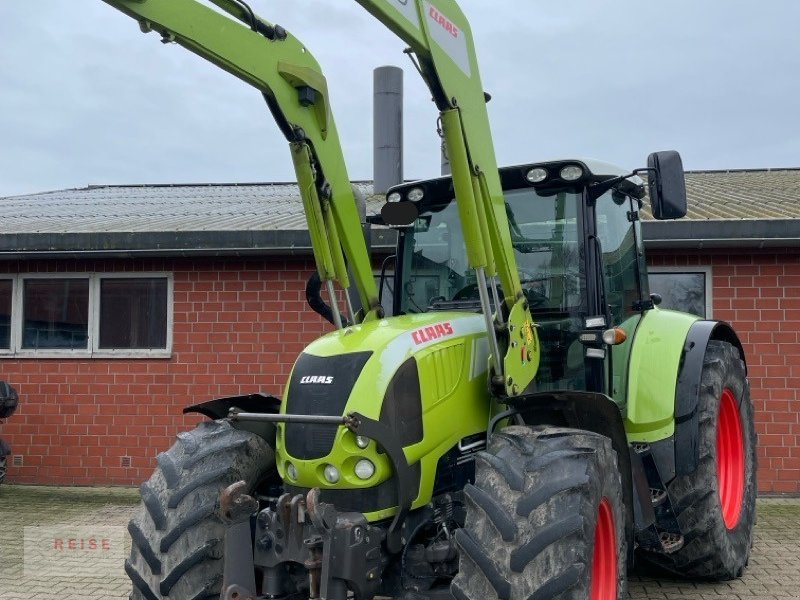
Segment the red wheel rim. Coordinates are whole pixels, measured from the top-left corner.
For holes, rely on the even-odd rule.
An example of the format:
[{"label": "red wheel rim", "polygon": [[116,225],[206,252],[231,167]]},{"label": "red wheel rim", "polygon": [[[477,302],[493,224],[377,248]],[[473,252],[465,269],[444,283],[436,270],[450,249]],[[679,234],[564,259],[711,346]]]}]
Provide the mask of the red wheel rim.
[{"label": "red wheel rim", "polygon": [[616,539],[616,531],[613,512],[611,505],[607,498],[603,498],[599,506],[595,532],[594,551],[592,562],[592,577],[591,600],[617,600],[618,559]]},{"label": "red wheel rim", "polygon": [[718,489],[723,518],[726,526],[729,530],[735,528],[739,521],[741,514],[745,483],[745,459],[742,423],[737,401],[731,389],[725,388],[722,393],[721,398],[717,432],[717,469]]}]

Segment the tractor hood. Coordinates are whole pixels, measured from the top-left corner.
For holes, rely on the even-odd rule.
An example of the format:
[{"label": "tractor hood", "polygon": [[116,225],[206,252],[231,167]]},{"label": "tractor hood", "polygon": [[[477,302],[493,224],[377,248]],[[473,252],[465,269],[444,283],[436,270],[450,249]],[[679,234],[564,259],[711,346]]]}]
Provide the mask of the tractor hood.
[{"label": "tractor hood", "polygon": [[384,388],[399,367],[410,357],[436,344],[463,338],[467,336],[485,335],[485,322],[482,315],[462,312],[435,312],[429,313],[398,316],[354,326],[328,334],[311,343],[303,353],[321,357],[332,357],[347,354],[369,352],[373,354],[370,361],[377,369],[373,374],[379,386]]},{"label": "tractor hood", "polygon": [[[470,387],[469,397],[482,397],[471,388],[485,389],[488,364],[488,346],[483,315],[460,312],[436,312],[395,317],[366,323],[328,334],[310,344],[297,360],[284,394],[282,412],[289,414],[339,416],[355,412],[379,421],[397,433],[401,446],[408,449],[407,455],[424,454],[439,446],[449,448],[462,437],[461,427],[436,427],[442,434],[423,435],[424,425],[443,419],[447,402]],[[347,465],[358,457],[365,456],[345,429],[315,424],[288,423],[279,427],[277,452],[279,473],[284,477],[286,461],[291,461],[299,472],[296,484],[307,487],[319,486],[321,469],[327,464]],[[377,479],[388,477],[389,469],[380,469],[384,459],[372,450],[367,455],[378,465]],[[489,408],[484,399],[477,411],[480,422],[485,425]],[[476,427],[465,419],[465,429],[470,431]]]},{"label": "tractor hood", "polygon": [[[486,346],[485,322],[482,315],[462,312],[435,312],[394,317],[353,326],[327,334],[311,343],[300,356],[295,364],[283,400],[283,406],[286,412],[297,414],[312,409],[311,414],[341,415],[356,411],[375,420],[379,418],[383,399],[392,380],[409,358],[416,357],[418,361],[433,352],[446,352],[447,348],[463,348],[467,343],[478,351],[462,353],[461,358],[470,356],[474,363],[470,370],[471,378],[486,373],[488,365]],[[316,403],[296,402],[298,397],[313,396],[321,398]]]}]

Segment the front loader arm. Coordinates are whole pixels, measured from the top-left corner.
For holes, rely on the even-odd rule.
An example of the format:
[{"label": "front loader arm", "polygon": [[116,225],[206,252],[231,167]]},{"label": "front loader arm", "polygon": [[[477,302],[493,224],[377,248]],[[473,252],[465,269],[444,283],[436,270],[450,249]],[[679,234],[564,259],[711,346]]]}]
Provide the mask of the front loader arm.
[{"label": "front loader arm", "polygon": [[[492,138],[484,91],[469,22],[455,0],[355,0],[408,44],[416,57],[421,74],[430,89],[439,110],[453,176],[456,198],[465,238],[470,266],[476,270],[480,286],[484,271],[489,277],[498,276],[504,292],[508,320],[504,322],[502,311],[497,310],[498,323],[513,340],[500,351],[492,323],[487,324],[494,357],[505,356],[501,365],[495,359],[495,373],[502,375],[506,394],[515,395],[524,391],[535,376],[539,359],[538,341],[528,306],[521,288]],[[481,299],[486,313],[488,301]]]},{"label": "front loader arm", "polygon": [[143,32],[157,31],[165,42],[175,42],[228,72],[262,92],[281,130],[289,142],[318,270],[323,282],[337,281],[342,288],[349,288],[348,265],[353,274],[366,319],[376,317],[379,309],[378,294],[366,245],[337,130],[331,111],[326,80],[317,61],[299,40],[281,28],[262,19],[234,0],[209,0],[234,18],[230,18],[195,0],[102,0],[138,21]]}]

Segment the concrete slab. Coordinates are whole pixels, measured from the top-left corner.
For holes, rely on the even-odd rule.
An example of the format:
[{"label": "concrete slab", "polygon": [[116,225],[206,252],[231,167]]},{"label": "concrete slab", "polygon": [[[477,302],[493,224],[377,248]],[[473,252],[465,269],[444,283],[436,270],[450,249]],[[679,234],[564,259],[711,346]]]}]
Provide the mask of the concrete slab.
[{"label": "concrete slab", "polygon": [[[0,600],[63,600],[93,598],[107,600],[128,598],[129,582],[122,568],[122,562],[129,552],[129,541],[125,529],[138,501],[138,490],[125,488],[55,488],[0,485]],[[693,583],[650,577],[636,573],[631,573],[629,597],[634,600],[779,600],[800,599],[800,499],[760,499],[755,544],[749,568],[741,580],[721,583]]]}]

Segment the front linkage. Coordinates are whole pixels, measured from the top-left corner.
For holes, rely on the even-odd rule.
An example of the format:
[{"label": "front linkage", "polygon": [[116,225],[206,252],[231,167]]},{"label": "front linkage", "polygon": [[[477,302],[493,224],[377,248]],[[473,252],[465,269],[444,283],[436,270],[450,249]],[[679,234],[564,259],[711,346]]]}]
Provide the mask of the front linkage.
[{"label": "front linkage", "polygon": [[379,422],[356,413],[341,417],[277,414],[246,413],[233,408],[228,415],[232,422],[311,423],[346,427],[357,435],[371,438],[382,448],[392,463],[397,490],[398,511],[388,528],[372,526],[360,512],[338,512],[333,505],[320,501],[320,489],[314,488],[305,495],[283,494],[275,503],[259,511],[259,501],[244,493],[245,482],[234,483],[220,495],[220,514],[228,526],[225,542],[225,562],[222,600],[256,599],[255,569],[262,571],[261,598],[286,597],[291,582],[287,564],[302,565],[308,573],[308,597],[330,600],[345,600],[351,589],[359,599],[371,599],[378,593],[387,556],[383,548],[390,554],[397,554],[403,547],[402,531],[416,493],[411,472],[399,441],[392,430]]},{"label": "front linkage", "polygon": [[[263,571],[262,598],[286,597],[288,572],[283,567],[288,563],[302,565],[308,572],[308,598],[347,599],[348,589],[353,590],[358,598],[372,598],[377,593],[385,561],[381,547],[387,531],[371,526],[360,513],[339,513],[332,505],[318,502],[319,489],[312,489],[306,496],[283,494],[275,504],[257,513],[255,529],[255,545],[251,543],[251,512],[226,519],[229,525],[226,542],[223,600],[255,599],[255,568]],[[221,511],[226,516],[224,506],[257,506],[257,501],[241,491],[243,484],[235,484],[224,491],[220,500]]]}]

